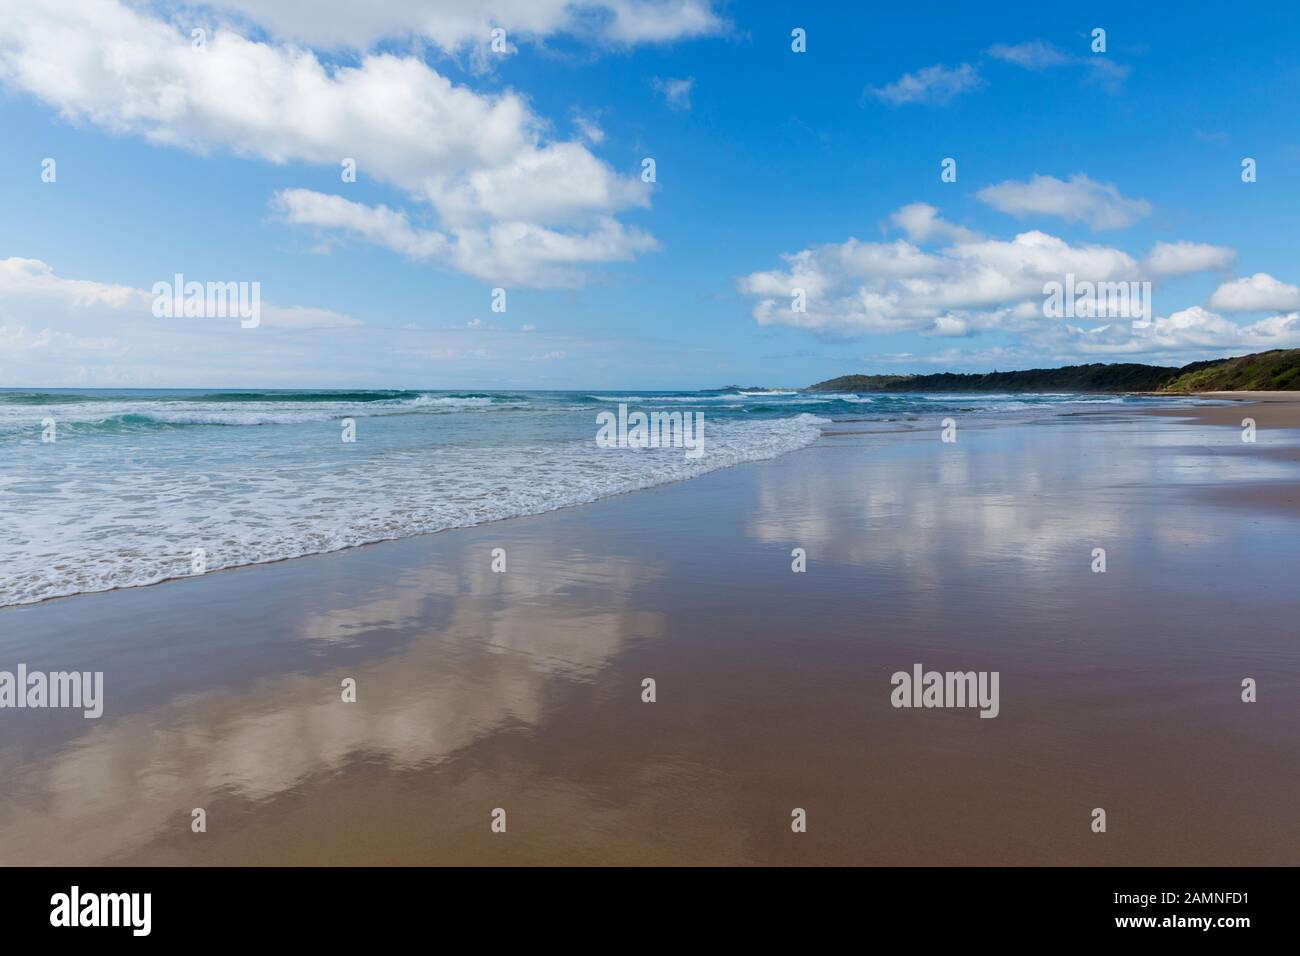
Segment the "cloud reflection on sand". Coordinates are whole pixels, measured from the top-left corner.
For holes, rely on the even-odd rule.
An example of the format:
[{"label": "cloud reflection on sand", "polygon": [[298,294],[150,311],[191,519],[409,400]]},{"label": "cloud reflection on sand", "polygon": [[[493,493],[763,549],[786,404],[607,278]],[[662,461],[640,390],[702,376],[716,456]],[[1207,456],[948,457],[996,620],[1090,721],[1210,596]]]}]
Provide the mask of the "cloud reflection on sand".
[{"label": "cloud reflection on sand", "polygon": [[[1225,429],[1170,429],[1148,419],[1125,422],[1128,448],[1114,440],[1118,429],[1075,422],[1065,426],[965,430],[956,444],[941,444],[937,431],[888,448],[868,443],[840,449],[840,454],[859,456],[850,485],[842,469],[807,466],[793,497],[789,478],[777,467],[758,472],[758,505],[746,531],[757,542],[805,548],[822,560],[895,571],[904,557],[909,579],[919,587],[936,584],[941,567],[975,566],[998,560],[1027,569],[1057,567],[1065,556],[1131,538],[1136,533],[1173,546],[1209,545],[1218,540],[1195,511],[1141,507],[1144,497],[1163,495],[1170,485],[1212,485],[1293,478],[1297,471],[1290,461],[1236,454],[1239,440]],[[797,468],[808,459],[793,459],[785,467]],[[862,533],[844,534],[846,526]]]},{"label": "cloud reflection on sand", "polygon": [[[484,561],[454,572],[432,567],[402,574],[382,598],[345,608],[325,608],[306,614],[299,631],[305,640],[328,643],[355,641],[370,627],[419,627],[429,594],[456,595],[446,625],[418,634],[395,654],[315,674],[293,673],[262,679],[245,688],[217,690],[173,698],[166,706],[97,726],[46,760],[20,767],[20,778],[9,783],[17,799],[0,810],[0,858],[11,863],[95,863],[141,846],[170,827],[185,833],[191,809],[230,797],[259,802],[292,791],[314,776],[340,770],[356,759],[377,760],[398,772],[436,765],[484,736],[540,721],[557,682],[591,680],[621,649],[628,633],[654,638],[662,624],[658,614],[628,608],[627,593],[660,572],[653,566],[614,559],[591,560],[531,544],[515,544],[509,549],[511,565],[529,573],[494,575]],[[599,580],[601,600],[565,601],[572,589]],[[345,675],[357,678],[358,703],[340,702],[340,682]],[[510,599],[483,598],[499,591]]]}]

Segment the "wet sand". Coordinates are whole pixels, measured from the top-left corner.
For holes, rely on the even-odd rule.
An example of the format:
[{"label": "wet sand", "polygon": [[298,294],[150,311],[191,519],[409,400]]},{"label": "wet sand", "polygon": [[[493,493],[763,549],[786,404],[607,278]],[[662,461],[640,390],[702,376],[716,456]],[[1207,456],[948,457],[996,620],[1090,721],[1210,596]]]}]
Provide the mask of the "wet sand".
[{"label": "wet sand", "polygon": [[[1198,397],[1222,400],[1225,404],[1178,409],[1152,410],[1151,415],[1176,418],[1199,424],[1229,427],[1237,429],[1237,443],[1225,448],[1215,447],[1219,454],[1236,455],[1244,459],[1269,460],[1292,464],[1300,468],[1300,444],[1290,441],[1286,431],[1300,429],[1300,392],[1208,392]],[[1284,478],[1280,480],[1216,484],[1201,491],[1203,499],[1267,511],[1300,511],[1300,482]],[[1255,422],[1255,443],[1241,441],[1246,418]]]},{"label": "wet sand", "polygon": [[[941,444],[936,427],[878,435],[844,424],[804,451],[560,512],[163,584],[0,610],[0,666],[105,671],[105,717],[49,710],[0,713],[0,864],[1300,864],[1300,600],[1294,582],[1300,527],[1300,418],[1280,402],[1249,406],[1261,429],[1253,446],[1239,441],[1240,406],[1160,414],[1086,414],[1031,424],[960,428],[957,444]],[[927,669],[1000,672],[1000,716],[982,720],[975,709],[893,709],[890,675],[918,663]],[[807,572],[791,573],[791,549],[807,549]],[[807,810],[807,833],[791,833],[791,809]],[[1258,703],[1240,701],[1245,677],[1258,681]],[[207,833],[191,832],[191,810],[206,809]],[[507,572],[492,573],[492,548],[506,549]],[[1107,810],[1107,833],[1090,831],[1095,807]],[[355,678],[357,703],[341,701],[340,682]],[[1096,547],[1107,549],[1107,573],[1091,571]],[[506,833],[490,831],[493,809],[506,810]],[[641,702],[645,677],[656,680],[657,702]]]},{"label": "wet sand", "polygon": [[1293,429],[1300,428],[1300,392],[1244,392],[1215,392],[1199,393],[1197,397],[1221,401],[1225,404],[1187,407],[1173,409],[1153,410],[1148,414],[1182,418],[1200,423],[1241,426],[1243,418],[1250,417],[1256,421],[1257,427]]}]

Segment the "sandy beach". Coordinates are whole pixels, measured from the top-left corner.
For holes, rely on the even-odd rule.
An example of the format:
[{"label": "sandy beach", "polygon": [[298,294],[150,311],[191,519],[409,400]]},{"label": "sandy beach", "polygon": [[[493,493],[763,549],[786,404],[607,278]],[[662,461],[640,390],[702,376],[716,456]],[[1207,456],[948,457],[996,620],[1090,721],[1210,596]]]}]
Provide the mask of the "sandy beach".
[{"label": "sandy beach", "polygon": [[[873,434],[842,422],[805,450],[559,511],[166,583],[0,609],[0,654],[33,666],[105,671],[105,714],[10,712],[0,744],[0,862],[7,864],[436,864],[1297,865],[1300,861],[1300,652],[1294,565],[1300,522],[1300,403],[1258,395],[1251,404],[1065,415],[1032,423],[963,428],[949,445],[926,422]],[[1000,672],[1000,713],[892,708],[890,675],[913,667]],[[1257,442],[1240,440],[1243,416],[1257,419]],[[1091,832],[1093,808],[1107,810],[1107,832]],[[807,811],[807,833],[791,832],[793,809]],[[1258,683],[1258,702],[1240,700],[1244,678]],[[807,572],[791,572],[794,548],[806,550]],[[206,811],[206,833],[191,830],[193,809]],[[1094,548],[1106,549],[1106,573],[1093,572]],[[506,810],[506,833],[491,830],[494,809]],[[655,680],[656,701],[642,702],[643,679]],[[341,700],[346,678],[356,681],[356,703]],[[504,574],[491,570],[496,548],[508,556]]]},{"label": "sandy beach", "polygon": [[1288,429],[1300,428],[1300,399],[1295,392],[1200,392],[1197,397],[1224,402],[1220,405],[1206,405],[1189,408],[1151,410],[1149,414],[1173,417],[1186,417],[1203,424],[1231,425],[1241,427],[1243,418],[1252,417],[1259,426]]}]

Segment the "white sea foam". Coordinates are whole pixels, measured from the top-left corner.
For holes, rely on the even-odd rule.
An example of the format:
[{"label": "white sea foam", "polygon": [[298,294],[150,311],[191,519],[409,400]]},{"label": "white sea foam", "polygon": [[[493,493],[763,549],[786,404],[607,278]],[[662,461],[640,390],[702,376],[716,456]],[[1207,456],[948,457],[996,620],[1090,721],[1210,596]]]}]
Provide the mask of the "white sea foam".
[{"label": "white sea foam", "polygon": [[211,425],[246,426],[297,424],[335,420],[344,417],[369,417],[411,414],[433,414],[481,410],[498,410],[529,407],[528,400],[498,401],[488,397],[422,395],[413,398],[373,401],[319,401],[299,404],[280,401],[251,402],[195,401],[103,401],[39,405],[0,405],[0,434],[27,431],[38,433],[42,419],[52,417],[58,425],[118,425],[124,428],[154,425]]},{"label": "white sea foam", "polygon": [[681,396],[663,395],[628,395],[616,396],[592,395],[588,397],[599,401],[616,403],[649,405],[668,402],[677,402],[697,404],[708,402],[724,402],[739,403],[743,401],[745,396],[739,393],[726,393],[719,395]]},{"label": "white sea foam", "polygon": [[282,559],[556,509],[698,475],[735,464],[773,457],[813,443],[827,420],[804,414],[795,417],[752,421],[710,421],[704,456],[688,460],[678,449],[638,450],[598,448],[593,439],[506,446],[491,443],[427,444],[394,448],[333,444],[327,452],[282,449],[273,441],[255,443],[253,459],[195,460],[190,449],[116,458],[111,468],[77,453],[75,441],[46,447],[50,455],[65,455],[55,478],[39,480],[13,474],[0,476],[0,493],[13,507],[12,519],[0,526],[0,605],[29,603],[56,596],[148,584],[190,574],[192,551],[203,548],[208,571]]},{"label": "white sea foam", "polygon": [[457,396],[439,396],[422,394],[404,403],[417,407],[433,406],[438,407],[472,408],[496,405],[502,406],[528,404],[524,402],[495,402],[491,397],[469,396],[465,397]]},{"label": "white sea foam", "polygon": [[914,395],[913,397],[928,401],[950,403],[976,400],[987,401],[1013,399],[1018,396],[1005,393],[983,393],[973,392],[971,393],[939,394],[926,394]]}]

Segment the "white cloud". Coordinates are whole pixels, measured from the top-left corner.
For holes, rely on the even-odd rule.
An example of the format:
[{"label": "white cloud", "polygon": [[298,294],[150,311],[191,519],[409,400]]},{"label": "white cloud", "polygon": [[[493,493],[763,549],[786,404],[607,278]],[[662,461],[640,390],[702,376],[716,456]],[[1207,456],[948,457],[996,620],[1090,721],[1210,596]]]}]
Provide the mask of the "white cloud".
[{"label": "white cloud", "polygon": [[[0,17],[0,79],[47,102],[68,119],[85,119],[112,131],[202,152],[219,149],[276,163],[302,162],[335,167],[346,157],[357,160],[358,175],[390,184],[434,212],[447,244],[462,251],[440,258],[460,269],[482,248],[505,281],[569,285],[581,280],[583,262],[606,262],[652,246],[653,240],[621,226],[612,216],[624,209],[649,205],[649,186],[632,174],[620,175],[578,142],[551,142],[543,136],[547,125],[515,92],[483,95],[452,83],[415,57],[364,55],[355,66],[328,67],[308,50],[251,41],[227,28],[214,30],[203,51],[196,51],[182,30],[111,0],[67,0],[61,4],[34,3],[19,17]],[[390,237],[398,214],[386,209],[372,217],[368,229]],[[643,4],[625,3],[626,16],[644,14]],[[550,260],[566,263],[555,275],[545,271]],[[437,244],[436,233],[422,232],[417,238]]]},{"label": "white cloud", "polygon": [[998,43],[989,48],[988,54],[993,57],[1032,70],[1039,70],[1071,62],[1072,58],[1045,41],[1037,39],[1016,44]]},{"label": "white cloud", "polygon": [[[37,303],[76,312],[86,312],[98,309],[142,317],[152,317],[153,293],[149,290],[88,280],[65,278],[57,275],[49,264],[37,259],[11,257],[0,260],[0,306],[16,303]],[[303,329],[336,328],[360,326],[360,320],[329,309],[305,306],[284,307],[262,302],[260,316],[261,324],[274,327]],[[169,274],[157,280],[171,284],[174,277]],[[211,281],[237,281],[225,276]],[[216,325],[226,320],[212,319]]]},{"label": "white cloud", "polygon": [[1144,262],[1144,270],[1153,276],[1175,276],[1227,268],[1235,262],[1236,252],[1232,248],[1202,243],[1180,241],[1171,243],[1157,242]]},{"label": "white cloud", "polygon": [[120,342],[114,337],[79,336],[45,327],[36,332],[29,332],[25,325],[10,326],[0,323],[0,358],[11,361],[17,358],[26,358],[43,353],[56,360],[69,354],[120,353],[121,349]]},{"label": "white cloud", "polygon": [[391,249],[415,261],[440,261],[483,280],[533,287],[574,287],[582,284],[587,276],[576,266],[631,260],[637,253],[657,249],[657,242],[650,236],[606,216],[585,232],[568,233],[523,222],[496,223],[486,228],[463,228],[450,240],[439,232],[412,227],[404,213],[382,206],[374,207],[335,196],[302,189],[283,190],[273,197],[272,205],[288,223],[334,231]]},{"label": "white cloud", "polygon": [[[945,223],[932,208],[917,203],[899,210],[892,218],[914,241],[868,242],[853,239],[783,255],[787,268],[749,274],[739,280],[739,291],[758,298],[753,314],[761,325],[788,325],[849,334],[871,331],[929,331],[934,334],[958,334],[993,327],[1017,328],[1042,319],[1043,285],[1072,272],[1079,280],[1102,281],[1137,280],[1139,264],[1122,250],[1096,245],[1073,245],[1039,231],[1024,232],[1007,241],[982,236]],[[924,251],[917,243],[934,237],[952,242],[939,252]],[[795,312],[792,305],[795,288],[806,293],[806,311]]]},{"label": "white cloud", "polygon": [[[985,51],[989,57],[1035,72],[1065,66],[1083,70],[1085,79],[1113,93],[1118,92],[1131,72],[1131,67],[1117,62],[1105,55],[1078,56],[1067,53],[1040,38],[1013,44],[996,43]],[[893,83],[880,87],[869,87],[867,92],[894,105],[910,103],[944,104],[963,93],[986,85],[978,67],[964,63],[956,67],[937,64],[913,73],[906,73]]]},{"label": "white cloud", "polygon": [[34,333],[29,333],[25,325],[11,326],[0,324],[0,356],[10,356],[48,347],[52,343],[53,337],[50,329],[46,328]]},{"label": "white cloud", "polygon": [[475,0],[241,0],[207,0],[212,7],[240,12],[278,37],[318,46],[366,49],[385,38],[423,37],[447,53],[472,45],[488,45],[493,28],[505,28],[509,39],[539,40],[562,33],[600,41],[623,44],[664,42],[718,32],[724,25],[709,0]]},{"label": "white cloud", "polygon": [[1280,281],[1268,274],[1260,272],[1246,278],[1240,278],[1220,285],[1210,297],[1210,307],[1230,312],[1289,310],[1300,308],[1300,288]]},{"label": "white cloud", "polygon": [[923,335],[930,335],[942,337],[959,337],[967,335],[971,329],[967,320],[954,316],[946,315],[935,318],[930,328],[922,332]]},{"label": "white cloud", "polygon": [[954,68],[939,64],[925,68],[915,73],[906,73],[896,81],[885,86],[868,88],[870,93],[893,105],[921,103],[938,105],[946,103],[962,93],[980,87],[982,81],[976,69],[970,65],[964,63]]},{"label": "white cloud", "polygon": [[276,193],[272,200],[272,207],[289,223],[343,231],[354,237],[383,246],[414,260],[435,259],[446,255],[449,248],[447,237],[435,231],[417,229],[411,226],[405,213],[381,205],[373,207],[335,195],[329,195],[306,189],[287,189]]},{"label": "white cloud", "polygon": [[978,234],[963,227],[949,223],[938,216],[938,209],[928,204],[919,202],[908,204],[891,214],[891,222],[903,231],[912,242],[924,243],[937,238],[966,241],[978,238]]},{"label": "white cloud", "polygon": [[1119,92],[1124,82],[1130,74],[1132,70],[1130,66],[1119,63],[1111,59],[1106,55],[1093,55],[1087,59],[1090,79],[1095,83],[1111,93]]},{"label": "white cloud", "polygon": [[605,133],[594,118],[579,112],[575,111],[573,118],[574,125],[580,137],[593,145],[598,145],[605,140]]},{"label": "white cloud", "polygon": [[1082,174],[1075,174],[1066,182],[1051,176],[1036,175],[1026,182],[1010,180],[981,189],[976,195],[982,201],[1003,212],[1019,217],[1030,215],[1052,215],[1086,224],[1094,231],[1124,227],[1149,213],[1152,206],[1147,200],[1124,198],[1114,185],[1099,183]]},{"label": "white cloud", "polygon": [[[430,327],[412,323],[364,324],[341,312],[309,306],[278,306],[263,299],[259,327],[245,330],[237,319],[159,318],[152,316],[152,293],[144,289],[60,276],[44,261],[14,257],[0,260],[0,381],[15,387],[59,385],[193,387],[364,387],[379,381],[401,388],[427,385],[430,362],[452,363],[448,384],[467,387],[502,374],[537,380],[546,376],[544,363],[584,353],[592,347],[591,337],[490,327]],[[603,347],[622,349],[625,343],[616,342]],[[481,346],[490,335],[491,352]]]},{"label": "white cloud", "polygon": [[1180,362],[1192,355],[1236,353],[1300,346],[1300,313],[1277,316],[1248,325],[1239,325],[1198,305],[1146,323],[1112,323],[1087,329],[1066,325],[1055,327],[1032,339],[1039,349],[1053,349],[1060,354],[1090,356],[1168,356],[1173,362]]},{"label": "white cloud", "polygon": [[[1142,264],[1122,249],[1098,244],[1073,244],[1039,231],[1022,232],[1010,240],[984,236],[945,222],[934,207],[915,202],[898,210],[889,219],[909,238],[867,243],[853,238],[782,255],[783,268],[752,273],[737,280],[740,293],[754,298],[753,314],[758,324],[793,326],[831,334],[912,333],[941,338],[969,337],[991,332],[1012,336],[1031,351],[1006,350],[1001,357],[1033,355],[1035,361],[1113,354],[1187,356],[1231,349],[1254,350],[1300,345],[1300,312],[1293,311],[1243,326],[1198,305],[1153,319],[1101,321],[1090,327],[1044,317],[1044,285],[1072,273],[1076,282],[1142,282],[1154,270],[1169,275],[1219,268],[1231,262],[1235,253],[1225,247],[1186,242],[1159,243]],[[795,311],[795,290],[803,289],[805,311]],[[970,364],[946,350],[944,364]],[[922,248],[927,241],[945,244],[938,251]],[[991,354],[989,347],[971,355]]]},{"label": "white cloud", "polygon": [[40,260],[20,257],[11,257],[0,261],[0,299],[21,297],[38,300],[55,301],[76,307],[101,305],[114,309],[134,307],[148,309],[153,297],[142,290],[120,285],[102,283],[89,280],[72,280],[59,277],[48,264]]},{"label": "white cloud", "polygon": [[691,109],[691,94],[695,78],[665,78],[655,77],[652,82],[655,89],[663,95],[667,104],[672,109],[682,111]]},{"label": "white cloud", "polygon": [[1040,38],[1015,44],[998,43],[989,48],[987,52],[992,57],[1037,72],[1053,67],[1064,66],[1083,67],[1087,80],[1101,86],[1111,93],[1119,92],[1125,80],[1132,71],[1130,66],[1116,62],[1109,54],[1094,54],[1083,56],[1070,55]]}]

